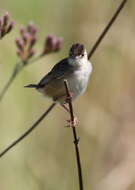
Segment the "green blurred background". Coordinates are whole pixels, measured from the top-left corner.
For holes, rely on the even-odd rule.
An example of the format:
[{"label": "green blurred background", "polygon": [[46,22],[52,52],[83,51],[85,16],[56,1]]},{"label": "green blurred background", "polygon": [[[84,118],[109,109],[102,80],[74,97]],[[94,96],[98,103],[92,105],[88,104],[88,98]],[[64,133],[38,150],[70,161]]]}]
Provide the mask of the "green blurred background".
[{"label": "green blurred background", "polygon": [[[79,121],[78,133],[80,137],[80,148],[83,171],[85,189],[108,190],[131,190],[135,189],[135,155],[134,151],[135,137],[135,90],[134,86],[135,78],[135,25],[134,21],[135,15],[135,1],[129,0],[129,1],[117,20],[91,59],[94,69],[87,91],[84,95],[74,102],[74,108]],[[13,0],[1,0],[0,11],[1,15],[7,10],[16,22],[16,28],[0,42],[0,89],[2,89],[12,71],[15,64],[19,59],[16,54],[15,38],[19,36],[19,26],[26,25],[29,21],[33,21],[38,27],[38,42],[36,46],[37,52],[41,51],[45,36],[51,33],[60,36],[64,37],[64,46],[60,53],[52,54],[25,68],[18,76],[0,104],[0,151],[31,126],[50,104],[50,100],[46,99],[40,94],[33,90],[23,88],[24,85],[39,81],[52,67],[57,62],[66,56],[69,48],[74,42],[80,42],[85,44],[88,52],[111,17],[121,1],[107,0],[45,0],[25,0],[21,1]],[[71,129],[64,127],[69,116],[58,105],[32,134],[26,139],[12,150],[0,160],[0,190],[37,190],[41,189],[54,190],[72,190],[78,189],[78,181],[72,133]]]}]

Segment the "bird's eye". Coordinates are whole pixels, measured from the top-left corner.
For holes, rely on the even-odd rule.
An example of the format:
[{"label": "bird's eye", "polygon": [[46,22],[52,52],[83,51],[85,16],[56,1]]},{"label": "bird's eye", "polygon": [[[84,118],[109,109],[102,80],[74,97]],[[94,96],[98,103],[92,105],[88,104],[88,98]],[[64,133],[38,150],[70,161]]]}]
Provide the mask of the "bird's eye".
[{"label": "bird's eye", "polygon": [[84,55],[85,54],[82,54],[82,58]]}]

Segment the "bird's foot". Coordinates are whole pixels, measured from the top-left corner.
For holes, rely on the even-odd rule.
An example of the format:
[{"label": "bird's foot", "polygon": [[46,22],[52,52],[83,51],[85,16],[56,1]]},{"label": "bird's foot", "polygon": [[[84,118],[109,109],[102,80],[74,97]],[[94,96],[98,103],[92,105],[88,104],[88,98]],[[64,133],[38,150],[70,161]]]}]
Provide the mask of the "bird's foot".
[{"label": "bird's foot", "polygon": [[68,127],[76,127],[78,125],[79,121],[77,117],[75,115],[73,122],[71,119],[67,120],[68,124],[69,124]]}]

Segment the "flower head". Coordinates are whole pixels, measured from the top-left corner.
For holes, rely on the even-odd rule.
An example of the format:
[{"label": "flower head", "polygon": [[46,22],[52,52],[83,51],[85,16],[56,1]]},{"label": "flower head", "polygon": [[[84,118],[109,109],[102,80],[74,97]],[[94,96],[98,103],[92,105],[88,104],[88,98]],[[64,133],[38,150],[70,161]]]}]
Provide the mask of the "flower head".
[{"label": "flower head", "polygon": [[37,29],[35,25],[31,23],[30,22],[26,28],[22,27],[20,29],[20,38],[17,38],[16,41],[17,50],[17,54],[21,59],[24,63],[27,63],[28,59],[30,59],[35,53],[34,49],[33,48],[36,43],[37,39],[36,35],[37,31]]},{"label": "flower head", "polygon": [[6,12],[0,19],[0,38],[2,38],[12,30],[15,24],[15,22],[10,20],[10,16],[8,12]]},{"label": "flower head", "polygon": [[50,53],[59,51],[62,47],[63,42],[63,38],[55,36],[51,34],[47,36],[45,40],[44,48],[42,53],[42,57],[43,56]]}]

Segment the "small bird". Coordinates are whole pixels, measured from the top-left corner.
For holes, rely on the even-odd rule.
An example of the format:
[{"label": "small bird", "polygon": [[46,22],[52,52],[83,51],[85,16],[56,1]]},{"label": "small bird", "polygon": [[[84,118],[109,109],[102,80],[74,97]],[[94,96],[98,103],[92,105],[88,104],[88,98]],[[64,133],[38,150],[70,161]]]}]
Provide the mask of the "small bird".
[{"label": "small bird", "polygon": [[72,95],[73,100],[84,93],[86,89],[88,84],[89,78],[92,72],[92,64],[89,62],[86,49],[85,49],[84,45],[77,43],[72,45],[69,51],[69,56],[66,58],[57,63],[48,74],[44,76],[38,84],[30,84],[24,87],[33,88],[34,88],[40,92],[47,97],[51,98],[54,101],[58,102],[62,105],[64,105],[66,98],[66,92],[64,84],[64,82],[65,78],[68,82],[70,91]]}]

